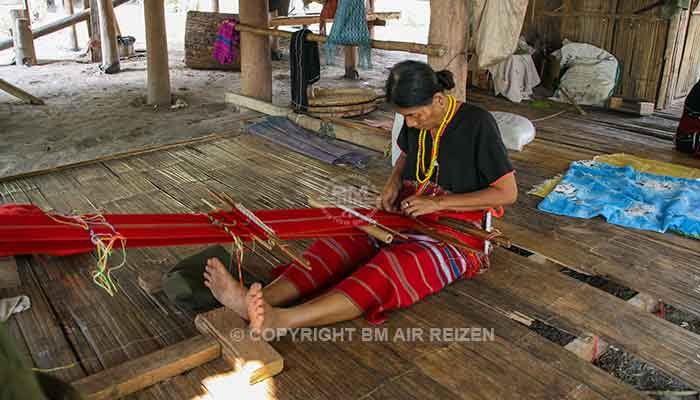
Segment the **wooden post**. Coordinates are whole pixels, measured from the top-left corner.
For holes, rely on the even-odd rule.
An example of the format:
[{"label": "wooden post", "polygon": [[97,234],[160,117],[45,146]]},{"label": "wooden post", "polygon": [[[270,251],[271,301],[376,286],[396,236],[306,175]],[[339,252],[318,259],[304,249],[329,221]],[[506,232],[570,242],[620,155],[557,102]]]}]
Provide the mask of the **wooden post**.
[{"label": "wooden post", "polygon": [[453,73],[456,86],[452,93],[459,101],[464,101],[466,97],[467,75],[467,60],[466,53],[467,47],[468,17],[467,2],[460,0],[430,0],[430,12],[429,43],[438,43],[447,46],[447,53],[441,57],[429,56],[428,63],[436,70],[448,69]]},{"label": "wooden post", "polygon": [[[272,60],[278,61],[282,59],[281,54],[279,47],[279,38],[274,36],[270,36],[270,44],[271,54]],[[269,20],[271,21],[278,16],[278,10],[273,10],[269,12]],[[274,29],[278,29],[275,26]]]},{"label": "wooden post", "polygon": [[359,73],[357,70],[357,64],[358,50],[357,46],[344,46],[345,60],[345,73],[344,78],[354,80],[359,79]]},{"label": "wooden post", "polygon": [[[69,46],[68,46],[70,50],[76,51],[79,49],[77,39],[77,31],[75,25],[71,25],[68,32]],[[63,0],[64,10],[68,16],[72,16],[74,13],[74,9],[73,0]]]},{"label": "wooden post", "polygon": [[[120,71],[117,40],[113,16],[114,16],[112,1],[108,0],[97,0],[99,11],[100,35],[100,43],[102,59],[102,70],[108,74],[116,73]],[[150,4],[150,1],[145,2]]]},{"label": "wooden post", "polygon": [[220,4],[219,0],[211,0],[211,8],[212,12],[216,12],[218,13],[220,9]]},{"label": "wooden post", "polygon": [[10,11],[13,22],[13,41],[16,65],[24,65],[29,66],[37,64],[32,32],[29,26],[29,20],[28,11],[23,9],[15,9]]},{"label": "wooden post", "polygon": [[90,38],[91,44],[91,56],[92,62],[99,63],[102,61],[102,55],[100,43],[100,31],[101,33],[100,24],[98,0],[89,0],[91,5],[90,10],[91,34]]},{"label": "wooden post", "polygon": [[165,24],[164,0],[146,0],[144,3],[144,9],[146,28],[147,58],[147,84],[148,88],[147,101],[150,105],[169,106],[171,103],[171,89],[170,85],[166,29]]},{"label": "wooden post", "polygon": [[[241,85],[243,94],[262,100],[272,101],[272,69],[270,53],[270,41],[268,37],[256,35],[249,32],[241,32]],[[269,23],[268,11],[269,7],[268,0],[240,0],[239,6],[240,23],[267,30]]]},{"label": "wooden post", "polygon": [[[91,15],[88,15],[86,21],[86,28],[88,36],[91,39],[93,35],[92,28],[92,26]],[[83,0],[83,9],[89,9],[91,8],[90,4],[90,0]]]}]

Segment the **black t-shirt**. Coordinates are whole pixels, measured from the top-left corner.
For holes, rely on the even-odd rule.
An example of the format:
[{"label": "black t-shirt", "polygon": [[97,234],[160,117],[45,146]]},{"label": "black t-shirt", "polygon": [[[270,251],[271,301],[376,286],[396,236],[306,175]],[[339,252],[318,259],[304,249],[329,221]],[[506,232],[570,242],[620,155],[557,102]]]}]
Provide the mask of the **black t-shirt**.
[{"label": "black t-shirt", "polygon": [[[460,107],[440,139],[436,170],[431,178],[432,183],[437,178],[438,185],[444,189],[453,193],[467,193],[484,189],[501,177],[513,171],[513,169],[494,117],[487,111],[479,107],[464,103]],[[404,123],[397,141],[398,145],[406,155],[407,161],[402,176],[404,180],[416,181],[416,170],[419,129],[409,127]],[[432,146],[432,140],[429,132],[426,136],[425,165],[429,169]]]},{"label": "black t-shirt", "polygon": [[696,115],[700,116],[700,81],[693,86],[685,101],[685,108]]}]

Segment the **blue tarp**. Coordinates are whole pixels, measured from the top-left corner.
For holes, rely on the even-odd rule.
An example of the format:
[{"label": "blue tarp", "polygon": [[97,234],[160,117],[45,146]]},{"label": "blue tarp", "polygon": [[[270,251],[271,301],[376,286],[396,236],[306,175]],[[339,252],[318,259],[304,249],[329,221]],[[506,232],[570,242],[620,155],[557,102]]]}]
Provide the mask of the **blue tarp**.
[{"label": "blue tarp", "polygon": [[579,161],[573,163],[559,185],[539,204],[538,209],[550,213],[581,218],[590,218],[601,216],[611,223],[627,227],[659,232],[676,231],[689,236],[700,237],[700,180],[663,176],[640,172],[630,167],[620,167],[592,161]]}]

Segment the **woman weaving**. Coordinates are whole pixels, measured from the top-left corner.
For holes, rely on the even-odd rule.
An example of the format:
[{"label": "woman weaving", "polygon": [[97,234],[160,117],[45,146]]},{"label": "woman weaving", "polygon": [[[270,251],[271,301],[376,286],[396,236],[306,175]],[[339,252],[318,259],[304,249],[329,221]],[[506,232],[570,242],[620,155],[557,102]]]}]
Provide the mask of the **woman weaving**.
[{"label": "woman weaving", "polygon": [[[209,259],[204,276],[206,285],[220,302],[248,320],[253,331],[260,334],[264,329],[320,326],[356,318],[364,314],[370,323],[381,323],[386,320],[388,311],[409,306],[460,278],[471,278],[488,267],[488,259],[460,248],[417,235],[409,235],[411,240],[396,241],[390,245],[378,246],[373,238],[365,236],[318,240],[311,245],[304,255],[313,268],[309,271],[294,263],[287,265],[274,281],[263,288],[256,282],[247,291],[238,284],[218,259]],[[377,203],[378,208],[418,216],[442,211],[463,212],[493,208],[514,203],[517,197],[517,189],[513,171],[495,121],[488,112],[478,107],[459,102],[445,92],[455,86],[450,71],[434,72],[430,66],[422,62],[407,61],[394,65],[386,84],[386,98],[406,119],[398,140],[402,152]],[[281,308],[300,299],[309,300],[299,305]]]}]

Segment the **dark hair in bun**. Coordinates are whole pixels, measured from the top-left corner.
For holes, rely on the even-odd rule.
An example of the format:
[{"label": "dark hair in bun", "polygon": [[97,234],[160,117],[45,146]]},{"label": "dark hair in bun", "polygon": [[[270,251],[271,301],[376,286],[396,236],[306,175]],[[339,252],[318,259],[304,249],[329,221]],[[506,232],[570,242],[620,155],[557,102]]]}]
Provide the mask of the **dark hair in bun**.
[{"label": "dark hair in bun", "polygon": [[387,80],[385,90],[387,101],[396,106],[403,108],[422,106],[430,104],[435,93],[451,89],[455,87],[453,73],[447,70],[443,70],[436,72],[426,63],[417,61],[404,61],[395,65],[391,70]]}]

